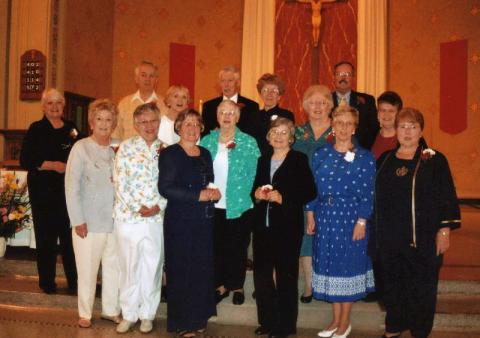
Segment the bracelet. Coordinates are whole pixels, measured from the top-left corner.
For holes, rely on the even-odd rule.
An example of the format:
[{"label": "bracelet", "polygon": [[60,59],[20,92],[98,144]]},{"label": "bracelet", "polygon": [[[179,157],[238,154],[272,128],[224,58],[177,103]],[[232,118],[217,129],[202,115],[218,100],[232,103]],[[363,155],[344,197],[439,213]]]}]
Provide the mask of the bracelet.
[{"label": "bracelet", "polygon": [[357,220],[357,222],[355,222],[361,226],[366,226],[366,221],[361,220]]}]

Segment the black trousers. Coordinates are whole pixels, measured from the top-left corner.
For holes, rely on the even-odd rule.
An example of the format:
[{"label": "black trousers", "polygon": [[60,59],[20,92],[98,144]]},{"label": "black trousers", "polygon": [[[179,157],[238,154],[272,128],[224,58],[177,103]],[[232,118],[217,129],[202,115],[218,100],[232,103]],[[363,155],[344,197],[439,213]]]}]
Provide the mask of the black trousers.
[{"label": "black trousers", "polygon": [[380,263],[383,275],[384,289],[383,299],[386,310],[386,330],[391,333],[409,330],[415,338],[427,338],[432,329],[436,304],[439,273],[443,257],[437,257],[433,247],[428,250],[421,250],[409,247],[402,250],[380,252]]},{"label": "black trousers", "polygon": [[246,273],[247,249],[250,233],[250,228],[248,215],[244,213],[241,217],[233,219],[226,219],[226,209],[215,209],[214,238],[214,251],[215,279],[216,287],[223,286],[229,290],[233,290],[242,289],[244,285]]},{"label": "black trousers", "polygon": [[[265,228],[260,230],[255,230],[253,234],[254,280],[256,295],[257,312],[259,324],[279,334],[295,334],[298,314],[298,289],[299,257],[302,238],[302,234],[283,233],[279,230],[270,228]],[[275,270],[275,282],[272,276]]]},{"label": "black trousers", "polygon": [[32,213],[34,225],[36,244],[37,262],[37,266],[39,278],[39,287],[46,291],[48,290],[53,291],[56,287],[55,279],[56,273],[57,247],[57,241],[59,240],[62,259],[64,270],[69,289],[76,289],[77,285],[77,274],[72,243],[72,231],[70,227],[69,220],[66,210],[62,210],[58,205],[51,205],[50,208],[32,203]]}]

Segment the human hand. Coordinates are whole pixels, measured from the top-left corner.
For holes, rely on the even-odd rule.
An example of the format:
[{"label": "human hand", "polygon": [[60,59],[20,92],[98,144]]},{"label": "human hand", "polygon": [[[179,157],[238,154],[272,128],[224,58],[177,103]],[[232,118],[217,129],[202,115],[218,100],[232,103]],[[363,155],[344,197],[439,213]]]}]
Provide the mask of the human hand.
[{"label": "human hand", "polygon": [[270,202],[274,202],[280,204],[282,204],[283,199],[281,194],[278,190],[274,190],[267,193],[267,198]]},{"label": "human hand", "polygon": [[366,228],[365,224],[357,222],[354,227],[353,233],[352,240],[355,241],[361,240],[365,238]]},{"label": "human hand", "polygon": [[160,212],[160,207],[157,205],[155,205],[149,208],[143,205],[142,205],[138,212],[139,212],[142,217],[151,217],[155,215]]},{"label": "human hand", "polygon": [[308,235],[314,235],[315,231],[315,224],[314,215],[313,211],[307,211],[307,227],[306,231]]},{"label": "human hand", "polygon": [[88,233],[88,229],[86,223],[85,223],[78,225],[74,227],[75,232],[79,237],[84,238],[86,237]]},{"label": "human hand", "polygon": [[267,193],[262,187],[258,187],[255,191],[255,198],[258,200],[267,200]]},{"label": "human hand", "polygon": [[450,230],[447,226],[446,228],[442,228],[437,232],[436,239],[436,252],[437,256],[441,254],[444,254],[448,249],[450,245],[449,236]]}]

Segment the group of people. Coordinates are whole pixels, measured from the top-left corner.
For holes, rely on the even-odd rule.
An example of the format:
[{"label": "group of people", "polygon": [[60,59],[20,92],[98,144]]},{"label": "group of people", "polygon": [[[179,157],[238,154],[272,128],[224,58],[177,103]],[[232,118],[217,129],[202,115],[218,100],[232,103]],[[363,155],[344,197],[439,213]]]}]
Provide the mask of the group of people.
[{"label": "group of people", "polygon": [[[439,272],[443,254],[449,247],[449,231],[460,226],[460,214],[454,186],[446,158],[439,152],[429,148],[422,136],[425,121],[419,110],[402,107],[402,100],[396,92],[385,92],[377,99],[378,113],[373,96],[353,91],[354,66],[345,60],[334,66],[335,92],[320,84],[308,87],[302,101],[308,122],[296,127],[293,113],[278,106],[286,86],[276,74],[263,74],[256,85],[264,108],[239,94],[239,71],[227,66],[218,73],[222,95],[204,103],[202,114],[189,108],[189,90],[182,86],[169,87],[165,99],[154,91],[159,71],[153,63],[143,62],[134,69],[138,92],[121,100],[118,107],[107,98],[91,102],[87,116],[92,135],[83,139],[74,124],[62,118],[65,99],[56,89],[46,90],[42,97],[43,119],[32,124],[25,137],[20,162],[27,171],[36,238],[39,285],[47,293],[56,293],[55,274],[56,244],[58,239],[69,289],[78,290],[79,327],[90,328],[98,270],[102,266],[102,318],[115,322],[118,334],[130,331],[140,319],[140,332],[151,332],[161,297],[162,284],[167,286],[167,330],[185,338],[203,334],[210,317],[216,315],[216,305],[233,292],[232,303],[239,306],[245,302],[244,286],[249,243],[252,237],[255,296],[259,326],[254,334],[282,338],[297,333],[298,302],[310,303],[312,298],[332,303],[332,322],[317,334],[321,337],[345,338],[351,333],[350,314],[353,303],[378,290],[387,310],[385,337],[398,337],[407,329],[416,338],[427,337],[432,329]],[[305,279],[303,294],[299,297],[298,283],[300,267]]]}]

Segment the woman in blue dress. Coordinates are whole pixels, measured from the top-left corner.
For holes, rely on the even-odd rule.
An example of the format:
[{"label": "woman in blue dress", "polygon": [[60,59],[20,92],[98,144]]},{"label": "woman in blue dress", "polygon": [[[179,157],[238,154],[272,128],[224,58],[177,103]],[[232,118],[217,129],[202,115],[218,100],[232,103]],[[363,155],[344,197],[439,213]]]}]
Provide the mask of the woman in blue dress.
[{"label": "woman in blue dress", "polygon": [[[307,115],[308,121],[304,124],[296,128],[295,135],[296,140],[292,148],[295,150],[305,153],[308,157],[310,165],[311,165],[313,155],[315,151],[326,143],[327,139],[331,137],[333,141],[330,113],[334,105],[331,93],[327,86],[320,85],[311,85],[305,92],[303,98],[303,107]],[[312,300],[312,251],[313,235],[307,235],[306,230],[302,240],[300,255],[300,264],[302,268],[305,282],[303,294],[300,298],[301,302],[309,304]]]},{"label": "woman in blue dress", "polygon": [[347,106],[336,107],[332,115],[332,124],[335,137],[335,142],[317,150],[313,156],[312,165],[318,192],[318,198],[307,205],[307,233],[315,234],[313,246],[313,294],[315,299],[332,302],[333,318],[329,326],[317,334],[321,337],[346,338],[351,331],[350,316],[353,302],[361,299],[374,289],[372,265],[367,253],[366,225],[373,208],[373,184],[375,172],[375,160],[369,151],[353,144],[352,139],[359,120],[359,113],[355,108]]},{"label": "woman in blue dress", "polygon": [[159,168],[160,172],[158,185],[160,194],[168,200],[164,220],[164,231],[166,266],[166,273],[168,279],[167,326],[169,332],[176,331],[178,337],[193,337],[205,330],[209,318],[216,314],[213,257],[213,229],[214,201],[218,201],[221,196],[219,190],[210,185],[214,180],[212,161],[209,150],[197,145],[204,124],[199,113],[192,109],[176,118],[174,127],[180,138],[179,142],[161,151],[159,158]]}]

